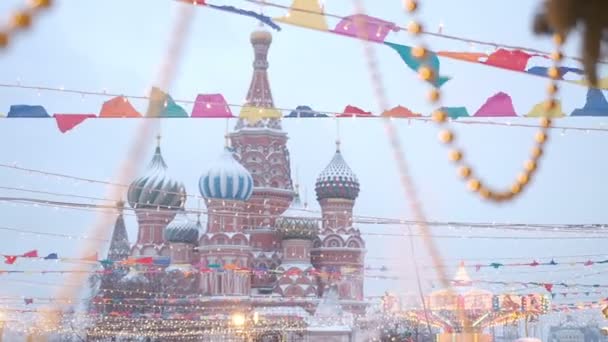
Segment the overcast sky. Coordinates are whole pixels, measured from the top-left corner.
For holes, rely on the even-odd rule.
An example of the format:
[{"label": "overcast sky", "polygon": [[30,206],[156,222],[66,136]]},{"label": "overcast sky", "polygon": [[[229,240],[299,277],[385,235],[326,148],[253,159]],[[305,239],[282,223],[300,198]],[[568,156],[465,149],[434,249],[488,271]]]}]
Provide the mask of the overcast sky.
[{"label": "overcast sky", "polygon": [[[34,21],[32,32],[17,36],[1,57],[0,82],[100,91],[144,96],[163,55],[177,4],[172,1],[63,1],[58,1],[51,12]],[[605,195],[608,191],[605,152],[608,136],[601,132],[553,131],[539,172],[530,188],[516,201],[500,206],[483,202],[467,191],[446,159],[447,151],[436,141],[437,129],[431,124],[395,121],[428,220],[517,223],[606,223]],[[352,39],[283,25],[282,32],[273,32],[269,76],[276,107],[288,108],[306,104],[318,110],[339,112],[348,104],[378,112],[361,43]],[[124,156],[139,123],[132,120],[91,120],[62,135],[53,120],[0,120],[0,162],[99,180],[110,180]],[[258,24],[253,19],[197,7],[194,24],[171,93],[174,98],[193,100],[198,93],[222,93],[230,103],[243,103],[250,82],[252,57],[249,34]],[[398,180],[396,167],[381,120],[341,120],[342,153],[362,184],[355,210],[358,215],[400,218],[412,218]],[[447,34],[551,50],[550,41],[532,36],[530,25],[536,3],[460,1],[426,1],[421,16],[430,28],[442,23]],[[501,90],[511,95],[516,110],[522,115],[545,96],[546,79],[466,63],[441,59],[442,73],[454,77],[444,86],[446,106],[466,106],[473,113],[488,97]],[[447,263],[456,265],[459,259],[508,262],[508,258],[555,259],[584,261],[587,257],[563,258],[567,256],[597,255],[591,259],[603,259],[606,239],[568,240],[540,239],[435,239]],[[520,169],[531,148],[534,129],[480,125],[455,125],[459,140],[481,177],[494,185],[507,185]],[[163,155],[173,175],[185,183],[189,194],[198,195],[197,178],[222,150],[225,120],[161,120]],[[314,196],[314,180],[332,157],[336,137],[335,120],[301,120],[285,120],[293,169],[297,166],[300,185],[307,190],[309,204],[318,209]],[[0,202],[0,227],[78,235],[86,234],[97,217],[94,212]],[[375,45],[390,106],[401,104],[415,111],[429,112],[423,97],[427,88],[390,48]],[[11,104],[41,104],[51,113],[96,113],[108,98],[1,88],[0,111],[6,113]],[[606,264],[589,267],[521,268],[474,272],[477,278],[516,281],[607,283],[606,270]],[[101,197],[107,193],[102,186],[0,168],[0,186]],[[35,248],[45,255],[53,251],[64,257],[75,256],[76,240],[0,231],[0,253],[19,254]],[[412,264],[408,240],[383,236],[366,236],[369,266],[395,268],[397,263]],[[52,296],[52,284],[59,284],[61,275],[1,275],[0,296]],[[369,14],[404,25],[408,20],[398,1],[365,1]],[[367,280],[367,295],[414,289],[412,272],[375,272],[406,277],[406,284],[374,279]],[[574,234],[527,234],[515,231],[433,229],[435,234],[506,236],[570,236]],[[565,113],[584,105],[586,88],[563,84],[561,96]],[[5,269],[58,270],[66,265],[47,261],[22,261]],[[325,11],[344,15],[353,13],[351,1],[327,0]],[[470,51],[470,45],[437,39],[429,40],[432,49]],[[602,118],[560,119],[559,124],[568,126],[603,127]],[[27,196],[59,200],[86,201],[82,199],[0,190],[0,196]],[[400,232],[403,227],[360,226],[365,233]],[[405,33],[391,33],[386,40],[407,44],[414,44]],[[420,239],[415,239],[420,266],[429,265]],[[423,269],[425,288],[436,282],[431,268]],[[127,215],[128,232],[132,241],[136,238],[136,221]],[[0,13],[7,13],[21,1],[1,2]],[[255,9],[243,1],[231,1],[231,5]],[[546,59],[532,59],[529,65],[547,65]],[[569,43],[567,52],[577,54],[577,42]],[[284,14],[279,10],[265,9],[272,17]],[[132,101],[137,110],[144,111],[144,103]],[[155,144],[150,141],[146,164]],[[598,296],[565,300],[593,300]],[[14,302],[4,306],[20,307],[22,303]],[[488,47],[474,46],[477,51],[487,51]],[[489,287],[497,293],[504,287]],[[192,198],[187,206],[197,207]]]}]

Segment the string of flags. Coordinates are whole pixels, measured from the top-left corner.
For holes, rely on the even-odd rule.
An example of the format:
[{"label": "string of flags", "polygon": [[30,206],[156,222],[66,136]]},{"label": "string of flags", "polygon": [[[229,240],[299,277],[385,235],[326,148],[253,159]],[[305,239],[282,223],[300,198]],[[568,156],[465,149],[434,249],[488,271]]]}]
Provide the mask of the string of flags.
[{"label": "string of flags", "polygon": [[[259,14],[258,20],[280,31],[280,28],[274,21],[290,25],[347,37],[364,40],[389,46],[397,52],[408,67],[416,73],[421,65],[419,59],[413,56],[411,47],[386,41],[389,33],[409,30],[392,22],[375,17],[362,14],[343,16],[332,14],[326,14],[322,5],[316,0],[293,0],[292,4],[285,16],[272,18]],[[438,76],[428,81],[434,85],[439,87],[446,83],[450,78],[440,74],[439,56],[470,63],[475,63],[487,66],[548,78],[548,68],[541,66],[533,66],[528,69],[528,62],[533,57],[549,58],[546,54],[531,53],[518,49],[510,49],[501,48],[491,53],[442,51],[437,52],[427,51],[425,63]],[[585,73],[580,68],[570,67],[561,67],[557,78],[561,81],[580,85],[589,86],[588,81],[582,77],[578,80],[566,80],[563,76],[567,73],[581,76]],[[217,9],[214,5],[201,1],[177,0],[185,3]],[[327,21],[328,17],[340,19],[334,29],[330,29]],[[608,89],[608,77],[601,79],[598,84],[598,89]],[[252,1],[260,4],[283,8],[284,6],[266,2]],[[242,15],[249,11],[239,10],[242,12],[231,11]]]},{"label": "string of flags", "polygon": [[[190,100],[175,100],[168,94],[154,87],[151,94],[160,92],[161,95],[150,95],[152,99],[162,98],[160,106],[162,109],[157,116],[161,118],[240,118],[253,121],[262,119],[257,112],[240,105],[228,104],[222,94],[199,94],[194,101]],[[11,105],[8,112],[5,116],[0,113],[0,117],[13,118],[51,118],[55,120],[60,133],[66,133],[87,120],[96,119],[112,119],[123,118],[132,119],[145,117],[130,103],[129,98],[142,99],[148,98],[140,96],[124,96],[120,95],[104,102],[98,114],[78,114],[56,113],[51,116],[42,105]],[[544,115],[543,102],[536,104],[525,114],[521,117],[515,110],[512,99],[507,93],[499,92],[486,100],[475,112],[470,112],[465,106],[448,106],[440,108],[453,120],[469,118],[490,118],[494,117],[509,118],[516,118],[520,117],[535,118]],[[282,118],[389,118],[422,119],[429,117],[419,113],[415,112],[404,106],[399,105],[380,113],[373,113],[353,105],[346,105],[342,112],[331,112],[317,111],[306,105],[302,105],[292,109],[285,109],[275,108],[272,112],[283,113]],[[585,104],[566,115],[559,102],[548,114],[551,118],[578,117],[599,117],[608,116],[608,101],[602,91],[598,89],[590,88],[587,94]],[[107,94],[76,90],[69,91],[51,88],[45,88],[49,90],[77,93],[87,93],[102,96],[108,96]],[[193,104],[193,108],[189,116],[185,109],[177,102]],[[242,109],[238,116],[233,115],[231,107],[238,107]],[[39,88],[3,84],[2,87],[13,87],[31,89]]]}]

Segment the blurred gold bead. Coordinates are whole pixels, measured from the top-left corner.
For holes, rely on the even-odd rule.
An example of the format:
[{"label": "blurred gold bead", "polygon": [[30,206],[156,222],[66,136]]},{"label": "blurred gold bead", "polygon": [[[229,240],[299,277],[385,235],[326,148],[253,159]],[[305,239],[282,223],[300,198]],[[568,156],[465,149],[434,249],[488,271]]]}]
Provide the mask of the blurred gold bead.
[{"label": "blurred gold bead", "polygon": [[553,95],[557,93],[558,89],[558,87],[556,83],[550,83],[547,88],[548,93],[551,95]]},{"label": "blurred gold bead", "polygon": [[514,194],[510,191],[500,192],[496,197],[497,202],[501,202],[509,200],[512,198],[513,198]]},{"label": "blurred gold bead", "polygon": [[481,187],[481,184],[479,180],[475,179],[471,179],[470,181],[469,179],[468,185],[467,183],[469,189],[472,191],[476,192],[477,190],[478,192]]},{"label": "blurred gold bead", "polygon": [[405,3],[405,7],[408,12],[412,12],[416,11],[416,10],[418,6],[417,2],[413,0],[406,0]]},{"label": "blurred gold bead", "polygon": [[557,105],[557,103],[555,99],[550,99],[544,102],[544,108],[546,111],[550,111],[554,109]]},{"label": "blurred gold bead", "polygon": [[518,174],[517,178],[517,182],[521,185],[526,185],[529,181],[529,174],[524,172],[522,172]]},{"label": "blurred gold bead", "polygon": [[524,162],[524,169],[529,172],[531,172],[535,170],[536,168],[536,162],[532,160],[526,160],[528,161]]},{"label": "blurred gold bead", "polygon": [[453,140],[453,134],[451,131],[447,130],[444,130],[439,133],[439,137],[440,141],[447,144],[447,143],[451,143]]},{"label": "blurred gold bead", "polygon": [[540,131],[536,133],[535,138],[538,144],[546,142],[547,136],[544,132]]},{"label": "blurred gold bead", "polygon": [[416,58],[420,59],[424,58],[426,54],[426,50],[424,47],[420,46],[417,46],[412,49],[412,55]]},{"label": "blurred gold bead", "polygon": [[558,68],[554,66],[548,69],[547,74],[550,78],[554,79],[558,79],[560,76],[560,72]]},{"label": "blurred gold bead", "polygon": [[25,12],[18,12],[13,15],[12,20],[12,25],[17,28],[28,28],[31,24],[31,16],[29,13]]},{"label": "blurred gold bead", "polygon": [[482,198],[487,199],[491,197],[492,196],[492,192],[488,189],[484,187],[482,187],[479,189],[479,193]]},{"label": "blurred gold bead", "polygon": [[554,44],[558,45],[562,45],[564,43],[565,39],[565,37],[561,34],[557,33],[553,35]]},{"label": "blurred gold bead", "polygon": [[0,48],[3,48],[7,46],[9,41],[9,37],[8,33],[2,32],[0,32]]},{"label": "blurred gold bead", "polygon": [[520,192],[521,190],[521,185],[518,183],[514,183],[510,188],[511,193],[516,194]]},{"label": "blurred gold bead", "polygon": [[563,54],[559,51],[553,51],[555,52],[551,53],[551,59],[553,59],[555,61],[561,61],[563,58]]},{"label": "blurred gold bead", "polygon": [[451,150],[449,153],[449,159],[454,162],[459,161],[462,159],[462,153],[458,150]]},{"label": "blurred gold bead", "polygon": [[471,175],[471,170],[469,167],[463,166],[459,168],[458,171],[459,176],[466,179],[467,178]]},{"label": "blurred gold bead", "polygon": [[440,92],[438,89],[434,88],[428,93],[429,101],[433,103],[438,101],[440,98]]},{"label": "blurred gold bead", "polygon": [[50,7],[51,3],[51,0],[30,0],[29,2],[29,6],[32,8],[38,9],[39,8],[46,8]]},{"label": "blurred gold bead", "polygon": [[437,123],[441,123],[445,122],[447,118],[447,114],[444,111],[440,110],[436,110],[432,115],[432,119]]},{"label": "blurred gold bead", "polygon": [[541,117],[539,121],[541,127],[546,128],[548,128],[551,124],[551,119],[547,117]]},{"label": "blurred gold bead", "polygon": [[533,147],[531,151],[531,154],[532,158],[537,159],[542,155],[542,148],[538,147]]},{"label": "blurred gold bead", "polygon": [[423,66],[418,69],[419,76],[424,80],[427,81],[433,78],[433,70],[430,68],[426,66]]},{"label": "blurred gold bead", "polygon": [[407,28],[410,33],[416,35],[421,33],[422,29],[422,28],[421,24],[418,23],[413,21],[408,24]]}]

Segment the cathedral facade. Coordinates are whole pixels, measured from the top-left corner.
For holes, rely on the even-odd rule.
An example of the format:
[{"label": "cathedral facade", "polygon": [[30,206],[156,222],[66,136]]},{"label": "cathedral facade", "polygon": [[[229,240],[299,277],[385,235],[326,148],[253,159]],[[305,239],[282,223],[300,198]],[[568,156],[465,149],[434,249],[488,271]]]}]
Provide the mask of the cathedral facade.
[{"label": "cathedral facade", "polygon": [[[171,178],[161,152],[160,141],[145,172],[130,185],[127,196],[129,206],[136,213],[138,233],[135,244],[129,244],[121,212],[117,220],[108,256],[112,262],[94,300],[94,310],[113,317],[123,315],[170,320],[178,315],[181,319],[217,315],[230,321],[236,313],[253,320],[282,321],[293,319],[303,328],[316,325],[315,335],[324,340],[341,340],[351,333],[345,318],[364,313],[364,266],[365,244],[358,229],[353,226],[353,208],[359,193],[359,181],[345,160],[337,142],[334,156],[320,173],[315,184],[315,192],[321,208],[320,214],[311,211],[300,201],[298,185],[292,181],[287,133],[281,127],[281,113],[275,109],[269,84],[267,54],[273,38],[269,32],[260,29],[251,34],[254,56],[252,81],[234,131],[226,136],[226,145],[216,161],[202,172],[197,189],[205,200],[206,225],[201,223],[201,214],[195,221],[185,208],[189,191],[180,180]],[[320,322],[340,328],[319,330]],[[171,337],[169,325],[161,330]],[[328,298],[322,312],[316,309]],[[308,335],[304,332],[300,334],[304,340]],[[334,307],[335,315],[327,307]]]}]

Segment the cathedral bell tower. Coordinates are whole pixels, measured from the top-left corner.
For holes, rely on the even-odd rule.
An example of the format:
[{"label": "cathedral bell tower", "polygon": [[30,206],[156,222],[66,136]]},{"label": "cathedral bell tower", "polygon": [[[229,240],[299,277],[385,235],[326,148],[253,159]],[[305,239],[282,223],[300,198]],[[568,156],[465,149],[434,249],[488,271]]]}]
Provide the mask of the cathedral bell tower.
[{"label": "cathedral bell tower", "polygon": [[[253,191],[251,197],[247,202],[244,214],[251,234],[251,245],[254,250],[254,255],[259,256],[254,259],[254,267],[272,269],[280,263],[277,252],[280,247],[280,240],[274,228],[276,219],[290,206],[294,196],[293,186],[291,178],[289,152],[286,145],[288,137],[281,127],[282,112],[275,110],[267,72],[269,65],[267,58],[269,48],[272,41],[272,35],[266,30],[256,30],[249,37],[254,50],[253,74],[245,104],[242,109],[234,132],[230,134],[231,145],[234,149],[234,157],[250,172],[253,179]],[[272,280],[253,279],[253,287],[271,287]]]}]

